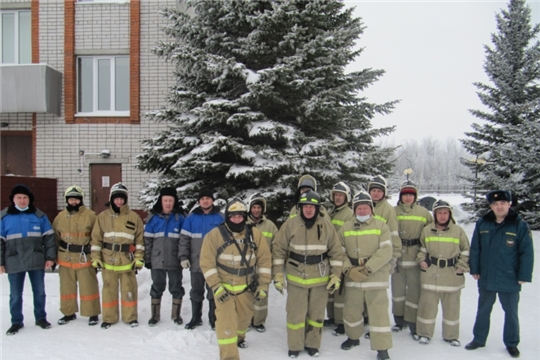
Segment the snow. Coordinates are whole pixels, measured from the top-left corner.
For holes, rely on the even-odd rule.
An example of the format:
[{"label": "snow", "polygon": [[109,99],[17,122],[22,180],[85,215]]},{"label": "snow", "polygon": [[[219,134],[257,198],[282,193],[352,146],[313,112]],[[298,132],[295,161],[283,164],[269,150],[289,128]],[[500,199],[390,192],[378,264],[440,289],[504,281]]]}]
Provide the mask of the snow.
[{"label": "snow", "polygon": [[[46,282],[48,319],[54,326],[46,331],[34,326],[31,285],[26,281],[24,300],[25,327],[16,336],[5,336],[10,324],[9,303],[9,283],[6,275],[0,276],[1,296],[2,332],[0,336],[1,356],[2,360],[21,359],[71,359],[75,357],[79,360],[102,358],[113,359],[219,359],[216,334],[208,326],[206,300],[203,315],[204,325],[192,331],[185,330],[183,326],[175,326],[169,318],[171,307],[171,297],[167,292],[163,298],[161,322],[153,328],[146,325],[150,315],[150,300],[149,293],[151,285],[150,270],[143,269],[137,276],[139,284],[139,328],[132,328],[121,322],[104,331],[99,326],[89,327],[86,318],[81,317],[63,327],[55,324],[62,315],[59,310],[59,284],[57,274],[46,274]],[[472,339],[472,328],[476,312],[477,290],[475,281],[468,274],[461,298],[461,347],[454,348],[443,342],[441,335],[441,312],[439,311],[434,338],[429,345],[423,346],[412,340],[407,332],[393,334],[393,348],[388,351],[392,359],[441,360],[510,359],[502,342],[503,313],[499,302],[495,304],[491,319],[491,330],[486,347],[475,351],[467,351],[462,347]],[[270,292],[269,317],[266,324],[266,333],[247,332],[248,349],[239,349],[242,359],[270,360],[287,358],[287,344],[285,318],[285,299],[271,285]],[[540,290],[539,285],[540,271],[538,266],[534,269],[533,283],[524,285],[521,294],[520,306],[521,340],[519,347],[522,359],[538,359],[540,345],[538,341],[540,305],[538,301]],[[331,328],[325,328],[320,353],[321,359],[375,359],[376,353],[369,348],[369,341],[361,337],[361,345],[348,351],[340,350],[340,344],[347,338],[331,336]],[[453,204],[455,216],[462,219],[466,216],[458,205],[466,200],[459,195],[445,195],[439,196],[430,194],[437,198],[441,197]],[[183,301],[182,316],[186,323],[190,318],[190,303],[187,295]],[[189,272],[184,271],[184,288],[189,292]],[[464,229],[470,237],[475,224],[465,224]],[[539,258],[540,246],[536,245],[535,258]],[[539,238],[540,232],[534,231],[533,238]],[[301,353],[300,358],[309,359],[306,353]],[[396,204],[395,195],[389,203]]]}]

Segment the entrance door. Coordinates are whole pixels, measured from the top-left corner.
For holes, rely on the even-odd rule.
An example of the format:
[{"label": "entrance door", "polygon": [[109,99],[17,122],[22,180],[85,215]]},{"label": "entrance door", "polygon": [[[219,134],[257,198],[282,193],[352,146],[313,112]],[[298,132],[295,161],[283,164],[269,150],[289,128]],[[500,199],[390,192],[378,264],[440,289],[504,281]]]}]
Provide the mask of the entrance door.
[{"label": "entrance door", "polygon": [[1,175],[7,175],[11,174],[16,175],[31,176],[33,175],[32,162],[32,133],[24,134],[24,132],[17,132],[17,134],[10,134],[10,132],[2,132],[1,140],[0,171]]},{"label": "entrance door", "polygon": [[122,181],[121,164],[91,164],[90,167],[91,185],[90,183],[92,198],[92,209],[98,214],[107,208],[106,204],[109,200],[110,189],[112,185]]}]

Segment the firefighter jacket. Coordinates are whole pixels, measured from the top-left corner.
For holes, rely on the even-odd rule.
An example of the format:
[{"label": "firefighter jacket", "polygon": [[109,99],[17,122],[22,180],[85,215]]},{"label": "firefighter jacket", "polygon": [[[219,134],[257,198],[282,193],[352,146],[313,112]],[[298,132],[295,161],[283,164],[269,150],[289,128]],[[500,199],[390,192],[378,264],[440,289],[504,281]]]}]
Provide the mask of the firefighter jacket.
[{"label": "firefighter jacket", "polygon": [[[273,266],[273,274],[282,273],[285,265],[288,283],[300,287],[309,288],[328,285],[330,273],[340,278],[342,269],[344,256],[336,232],[327,215],[320,213],[312,227],[308,229],[302,217],[298,216],[288,220],[283,224],[275,238],[272,250]],[[300,256],[306,260],[299,261]]]},{"label": "firefighter jacket", "polygon": [[388,202],[386,198],[384,198],[379,201],[374,202],[373,217],[386,223],[390,230],[391,234],[393,250],[393,258],[396,259],[401,257],[402,246],[398,231],[398,224],[396,212],[395,212],[393,207]]},{"label": "firefighter jacket", "polygon": [[130,207],[126,204],[120,208],[120,212],[117,214],[110,208],[105,210],[98,215],[96,222],[92,231],[91,252],[91,260],[101,260],[105,269],[117,272],[125,272],[132,271],[134,259],[144,260],[144,241],[143,237],[144,225],[139,215],[128,208]]},{"label": "firefighter jacket", "polygon": [[79,210],[75,212],[70,212],[66,209],[60,212],[54,220],[52,225],[54,230],[58,252],[57,262],[59,266],[63,266],[67,268],[77,269],[91,266],[90,255],[90,251],[91,233],[97,217],[94,211],[83,206],[80,206]]},{"label": "firefighter jacket", "polygon": [[352,210],[347,203],[345,203],[339,207],[335,207],[330,214],[332,224],[334,225],[336,232],[342,227],[344,223],[354,218],[354,215]]},{"label": "firefighter jacket", "polygon": [[[417,267],[416,259],[419,247],[419,241],[423,228],[427,225],[432,223],[433,219],[431,214],[427,209],[416,203],[409,205],[404,204],[400,201],[398,205],[394,207],[398,221],[398,230],[399,236],[402,242],[402,254],[401,258],[397,263],[404,268],[410,268]],[[408,241],[413,241],[416,245],[406,245]]]},{"label": "firefighter jacket", "polygon": [[262,234],[266,240],[268,245],[269,249],[271,249],[273,240],[278,231],[276,225],[270,220],[266,218],[263,214],[261,219],[258,223],[254,223],[252,219],[249,216],[247,223],[251,224],[259,230]]},{"label": "firefighter jacket", "polygon": [[[249,225],[240,233],[231,232],[224,222],[221,226],[226,231],[228,239],[224,239],[219,228],[214,228],[206,235],[202,244],[200,266],[209,287],[215,289],[221,285],[233,294],[238,294],[247,290],[250,284],[255,287],[251,290],[256,291],[258,285],[262,285],[267,292],[271,278],[271,254],[267,242],[259,230]],[[251,236],[246,238],[246,228],[251,227]],[[243,258],[248,262],[249,266],[244,262]],[[239,249],[246,255],[240,253]],[[238,247],[232,242],[235,241]]]},{"label": "firefighter jacket", "polygon": [[46,261],[55,261],[56,257],[56,247],[53,230],[47,217],[43,212],[31,205],[29,210],[21,212],[12,205],[3,210],[0,215],[1,219],[0,228],[0,266],[4,266],[6,273],[11,274],[20,272],[44,269]]},{"label": "firefighter jacket", "polygon": [[190,271],[195,272],[201,272],[199,261],[203,240],[207,233],[222,223],[223,223],[224,219],[222,215],[219,211],[219,207],[214,205],[211,211],[206,215],[200,207],[195,208],[187,217],[184,222],[180,235],[178,255],[180,261],[190,260]]},{"label": "firefighter jacket", "polygon": [[[464,273],[469,271],[469,252],[470,248],[468,238],[463,229],[451,221],[445,230],[438,230],[433,224],[424,228],[420,239],[421,245],[417,257],[417,262],[426,261],[430,267],[426,270],[421,270],[421,284],[422,290],[441,292],[454,292],[464,288],[465,284]],[[460,274],[456,272],[457,268],[461,269],[464,272]]]},{"label": "firefighter jacket", "polygon": [[151,264],[152,269],[173,270],[177,270],[181,268],[178,256],[180,236],[180,232],[185,218],[179,213],[173,213],[167,215],[160,213],[155,214],[151,213],[147,218],[144,232],[145,254],[145,263]]},{"label": "firefighter jacket", "polygon": [[391,267],[390,263],[393,251],[390,228],[382,221],[377,219],[372,216],[367,221],[362,223],[355,219],[349,221],[343,225],[338,233],[341,245],[346,255],[344,263],[344,269],[349,269],[354,266],[364,266],[369,272],[368,278],[364,281],[360,282],[355,282],[349,277],[346,278],[349,287],[357,287],[363,290],[372,290],[385,289],[389,288],[389,272]]},{"label": "firefighter jacket", "polygon": [[522,289],[518,281],[531,282],[533,269],[534,255],[532,236],[528,224],[511,208],[503,223],[497,224],[495,220],[495,216],[491,210],[478,220],[472,237],[470,260],[470,273],[480,275],[478,286],[489,291],[502,292],[517,292]]}]

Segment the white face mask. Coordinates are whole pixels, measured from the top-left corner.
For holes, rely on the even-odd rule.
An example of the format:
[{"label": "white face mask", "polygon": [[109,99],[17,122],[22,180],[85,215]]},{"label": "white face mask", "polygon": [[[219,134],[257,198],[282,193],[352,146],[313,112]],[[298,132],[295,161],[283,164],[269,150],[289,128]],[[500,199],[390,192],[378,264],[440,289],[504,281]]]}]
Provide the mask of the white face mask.
[{"label": "white face mask", "polygon": [[367,215],[363,216],[357,215],[356,217],[358,221],[362,222],[366,222],[370,217],[372,215]]},{"label": "white face mask", "polygon": [[18,207],[20,206],[15,205],[15,208],[19,210],[20,211],[25,211],[29,209],[29,208],[28,206],[24,208]]}]

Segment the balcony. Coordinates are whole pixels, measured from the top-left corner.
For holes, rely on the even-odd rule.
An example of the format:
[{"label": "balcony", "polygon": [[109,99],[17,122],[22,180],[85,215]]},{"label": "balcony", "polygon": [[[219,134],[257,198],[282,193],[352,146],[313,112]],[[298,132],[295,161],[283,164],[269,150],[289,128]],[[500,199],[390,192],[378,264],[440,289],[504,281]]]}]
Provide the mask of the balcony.
[{"label": "balcony", "polygon": [[2,64],[0,67],[0,113],[21,113],[26,112],[47,113],[61,116],[62,80],[62,73],[58,71],[46,64]]}]

